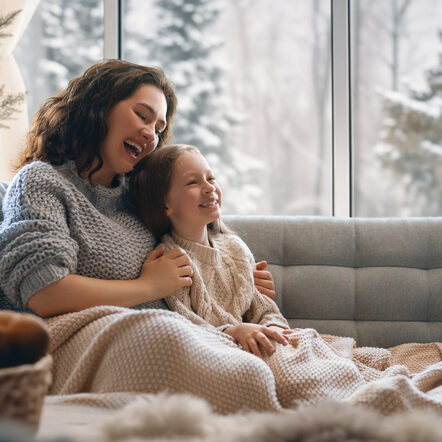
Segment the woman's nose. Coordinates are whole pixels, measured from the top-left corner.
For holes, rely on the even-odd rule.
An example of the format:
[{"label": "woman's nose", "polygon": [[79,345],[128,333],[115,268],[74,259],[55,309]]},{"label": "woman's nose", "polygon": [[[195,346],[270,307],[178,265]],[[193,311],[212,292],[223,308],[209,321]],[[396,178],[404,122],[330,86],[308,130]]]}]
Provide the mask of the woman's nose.
[{"label": "woman's nose", "polygon": [[148,142],[151,142],[155,137],[155,131],[152,127],[148,126],[143,126],[143,127],[140,132],[142,137]]}]

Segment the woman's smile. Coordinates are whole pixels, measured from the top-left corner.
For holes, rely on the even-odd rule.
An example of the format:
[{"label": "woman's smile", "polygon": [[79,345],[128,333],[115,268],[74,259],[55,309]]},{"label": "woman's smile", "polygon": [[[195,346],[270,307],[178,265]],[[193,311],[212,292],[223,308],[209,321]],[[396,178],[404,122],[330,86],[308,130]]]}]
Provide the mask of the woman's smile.
[{"label": "woman's smile", "polygon": [[130,157],[136,161],[137,161],[137,157],[147,149],[147,143],[142,143],[136,140],[132,139],[125,139],[123,142],[126,150]]},{"label": "woman's smile", "polygon": [[111,184],[115,176],[130,172],[138,161],[144,156],[155,149],[159,141],[159,134],[166,128],[166,120],[167,104],[163,91],[155,86],[144,84],[137,89],[133,95],[126,99],[121,101],[110,110],[106,121],[108,132],[99,149],[103,159],[103,167],[93,175],[94,182],[107,186]]}]

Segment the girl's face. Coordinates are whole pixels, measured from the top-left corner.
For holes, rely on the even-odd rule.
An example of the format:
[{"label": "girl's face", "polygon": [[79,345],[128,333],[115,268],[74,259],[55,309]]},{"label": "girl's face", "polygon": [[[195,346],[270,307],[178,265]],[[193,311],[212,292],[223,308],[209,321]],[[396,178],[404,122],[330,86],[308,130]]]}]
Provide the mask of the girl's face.
[{"label": "girl's face", "polygon": [[158,136],[166,127],[167,102],[163,93],[157,86],[143,84],[128,98],[119,102],[110,110],[106,120],[108,132],[100,147],[100,152],[103,159],[103,166],[99,171],[92,175],[92,181],[109,187],[112,181],[116,175],[130,172],[140,159],[155,149],[158,143]]},{"label": "girl's face", "polygon": [[220,207],[222,194],[209,165],[203,156],[196,152],[186,152],[179,157],[175,164],[168,192],[166,198],[166,213],[170,220],[174,229],[179,235],[189,239],[193,238],[191,232],[197,232],[204,228],[210,223],[219,218],[221,213]]}]

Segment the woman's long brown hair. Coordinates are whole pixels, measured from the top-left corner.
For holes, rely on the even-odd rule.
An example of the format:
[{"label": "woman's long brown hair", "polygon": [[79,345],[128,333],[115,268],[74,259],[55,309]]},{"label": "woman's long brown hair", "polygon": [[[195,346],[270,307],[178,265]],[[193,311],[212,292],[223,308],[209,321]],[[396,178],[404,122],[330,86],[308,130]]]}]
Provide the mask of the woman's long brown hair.
[{"label": "woman's long brown hair", "polygon": [[35,160],[45,161],[55,165],[62,164],[69,160],[75,160],[80,172],[90,169],[95,159],[98,159],[98,165],[89,173],[89,177],[102,167],[103,161],[99,151],[101,143],[106,136],[108,130],[105,120],[110,110],[119,102],[130,97],[142,84],[157,86],[164,93],[167,105],[166,120],[167,126],[160,136],[158,148],[167,142],[171,134],[171,124],[176,108],[177,100],[172,86],[160,69],[140,65],[120,60],[105,60],[90,67],[81,75],[71,80],[66,88],[47,100],[36,113],[28,133],[25,147],[16,164],[17,169]]}]

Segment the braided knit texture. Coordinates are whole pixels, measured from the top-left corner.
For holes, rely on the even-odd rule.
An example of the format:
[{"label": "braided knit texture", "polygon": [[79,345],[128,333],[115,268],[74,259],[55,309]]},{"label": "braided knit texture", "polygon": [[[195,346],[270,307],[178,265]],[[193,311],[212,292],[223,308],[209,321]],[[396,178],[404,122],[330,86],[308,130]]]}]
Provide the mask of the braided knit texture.
[{"label": "braided knit texture", "polygon": [[228,325],[236,325],[244,321],[267,326],[275,325],[288,330],[289,324],[280,312],[276,303],[258,291],[254,285],[253,277],[254,259],[251,252],[243,241],[235,235],[227,234],[208,235],[213,247],[208,247],[182,238],[174,233],[165,236],[161,239],[168,251],[177,246],[183,248],[191,258],[193,274],[191,288],[184,287],[172,295],[167,297],[166,301],[170,309],[178,312],[197,324],[202,323],[201,319],[223,331]]},{"label": "braided knit texture", "polygon": [[138,277],[143,263],[154,244],[153,237],[133,211],[129,203],[123,177],[116,188],[107,188],[100,185],[93,185],[78,176],[74,161],[57,167],[38,161],[25,166],[15,177],[9,187],[3,203],[4,219],[0,225],[0,299],[10,302],[15,310],[26,310],[26,303],[35,292],[71,273],[95,278],[127,280]]}]

